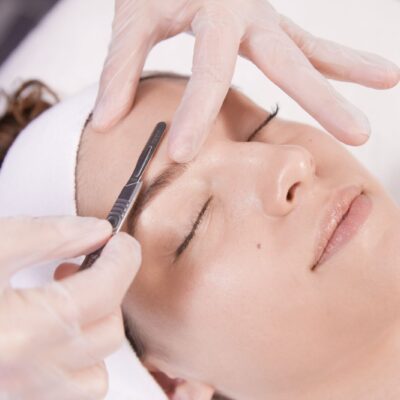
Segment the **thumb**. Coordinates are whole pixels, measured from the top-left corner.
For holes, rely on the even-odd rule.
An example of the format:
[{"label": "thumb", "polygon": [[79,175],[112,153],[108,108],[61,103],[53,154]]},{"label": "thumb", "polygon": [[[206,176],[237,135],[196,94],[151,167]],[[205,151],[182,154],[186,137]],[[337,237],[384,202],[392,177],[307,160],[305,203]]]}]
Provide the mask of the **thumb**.
[{"label": "thumb", "polygon": [[104,248],[100,256],[95,262],[91,268],[85,269],[61,281],[60,283],[77,305],[79,309],[80,324],[87,324],[104,317],[120,306],[125,295],[140,268],[141,262],[141,247],[138,241],[130,235],[120,232],[111,238]]}]

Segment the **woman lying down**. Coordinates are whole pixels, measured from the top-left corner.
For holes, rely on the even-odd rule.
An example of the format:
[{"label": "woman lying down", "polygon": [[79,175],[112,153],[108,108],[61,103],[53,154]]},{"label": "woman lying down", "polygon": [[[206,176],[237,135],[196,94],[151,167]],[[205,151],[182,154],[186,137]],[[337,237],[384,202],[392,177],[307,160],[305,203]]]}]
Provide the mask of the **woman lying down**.
[{"label": "woman lying down", "polygon": [[[313,127],[279,118],[276,112],[266,112],[236,90],[231,88],[211,134],[194,160],[186,165],[170,164],[164,139],[145,176],[146,187],[125,228],[142,244],[143,264],[123,302],[128,338],[141,360],[171,399],[205,400],[226,398],[238,400],[398,399],[400,395],[398,373],[400,366],[400,246],[400,209],[380,184],[337,140]],[[136,105],[124,121],[107,134],[94,133],[89,122],[83,127],[95,99],[95,88],[52,109],[34,122],[44,129],[36,129],[36,137],[20,136],[14,146],[30,148],[23,154],[26,167],[18,178],[35,181],[36,189],[54,187],[54,199],[37,196],[28,200],[56,213],[61,202],[71,203],[79,215],[105,218],[130,174],[144,145],[157,122],[171,120],[186,85],[186,78],[160,75],[141,80]],[[30,175],[29,164],[42,164],[41,177]],[[58,120],[59,131],[46,132],[47,120]],[[12,148],[4,165],[4,170],[18,158]],[[75,126],[75,131],[65,132],[65,126]]]}]

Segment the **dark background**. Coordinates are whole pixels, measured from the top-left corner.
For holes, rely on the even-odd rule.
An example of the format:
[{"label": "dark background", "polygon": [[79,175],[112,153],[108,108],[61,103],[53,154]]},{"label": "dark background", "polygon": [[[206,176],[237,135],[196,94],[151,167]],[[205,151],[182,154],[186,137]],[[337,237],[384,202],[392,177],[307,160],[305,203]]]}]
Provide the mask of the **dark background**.
[{"label": "dark background", "polygon": [[0,66],[8,56],[18,45],[23,39],[37,24],[41,19],[59,0],[0,0]]}]

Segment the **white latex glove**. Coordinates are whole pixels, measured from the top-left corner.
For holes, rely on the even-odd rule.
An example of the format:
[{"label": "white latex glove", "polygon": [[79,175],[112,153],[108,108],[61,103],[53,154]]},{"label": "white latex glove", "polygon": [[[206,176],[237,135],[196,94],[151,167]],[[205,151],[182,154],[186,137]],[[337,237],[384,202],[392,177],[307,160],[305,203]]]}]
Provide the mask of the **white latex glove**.
[{"label": "white latex glove", "polygon": [[93,121],[94,129],[105,132],[127,114],[132,107],[138,82],[148,53],[156,43],[185,31],[190,31],[196,36],[192,75],[169,132],[168,149],[170,157],[177,162],[189,161],[196,155],[219,111],[230,86],[238,53],[250,60],[270,79],[296,101],[328,131],[341,141],[353,145],[363,144],[368,138],[371,129],[365,115],[341,96],[329,83],[325,77],[357,83],[374,88],[390,88],[400,80],[400,70],[392,63],[376,55],[357,51],[323,39],[318,38],[303,30],[287,18],[277,13],[267,0],[116,0],[112,40],[102,75]]},{"label": "white latex glove", "polygon": [[120,308],[121,302],[139,267],[141,260],[141,255],[139,243],[126,234],[118,234],[108,242],[101,256],[91,268],[39,288],[29,289],[13,289],[9,283],[10,277],[21,268],[43,262],[86,254],[105,243],[111,234],[111,226],[108,222],[90,218],[68,217],[50,218],[7,218],[0,221],[0,399],[11,400],[84,400],[103,399],[107,392],[107,372],[103,360],[123,343],[124,331]]}]

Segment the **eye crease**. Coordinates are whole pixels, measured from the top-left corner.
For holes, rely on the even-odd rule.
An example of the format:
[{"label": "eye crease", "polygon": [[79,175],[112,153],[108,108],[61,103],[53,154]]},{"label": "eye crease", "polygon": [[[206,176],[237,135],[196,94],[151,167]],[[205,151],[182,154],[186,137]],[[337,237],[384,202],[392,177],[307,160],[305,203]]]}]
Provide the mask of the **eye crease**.
[{"label": "eye crease", "polygon": [[[175,251],[174,256],[173,264],[177,261],[180,256],[188,246],[191,241],[194,237],[197,229],[200,224],[203,217],[212,199],[212,196],[210,196],[203,206],[198,215],[189,234],[185,238]],[[257,133],[263,129],[266,125],[278,115],[279,110],[279,106],[277,104],[273,112],[269,114],[267,118],[252,132],[250,136],[247,140],[248,143],[255,137]]]}]

